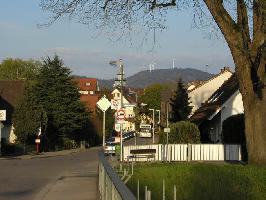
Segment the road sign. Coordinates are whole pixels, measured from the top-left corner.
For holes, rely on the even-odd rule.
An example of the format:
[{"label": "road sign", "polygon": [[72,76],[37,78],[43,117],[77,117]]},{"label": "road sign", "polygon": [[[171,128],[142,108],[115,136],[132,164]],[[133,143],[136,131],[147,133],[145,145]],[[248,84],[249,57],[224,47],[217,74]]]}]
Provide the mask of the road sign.
[{"label": "road sign", "polygon": [[0,121],[5,121],[6,119],[6,110],[0,110]]},{"label": "road sign", "polygon": [[166,133],[170,133],[170,128],[164,128],[164,132]]},{"label": "road sign", "polygon": [[104,113],[111,105],[110,101],[106,98],[105,94],[96,104],[98,108],[100,108]]},{"label": "road sign", "polygon": [[111,99],[111,109],[115,109],[116,110],[121,107],[120,105],[120,101],[119,100]]},{"label": "road sign", "polygon": [[121,109],[117,111],[116,116],[117,120],[124,120],[125,118],[125,110]]},{"label": "road sign", "polygon": [[36,140],[35,138],[35,143],[40,143],[40,139],[38,137]]}]

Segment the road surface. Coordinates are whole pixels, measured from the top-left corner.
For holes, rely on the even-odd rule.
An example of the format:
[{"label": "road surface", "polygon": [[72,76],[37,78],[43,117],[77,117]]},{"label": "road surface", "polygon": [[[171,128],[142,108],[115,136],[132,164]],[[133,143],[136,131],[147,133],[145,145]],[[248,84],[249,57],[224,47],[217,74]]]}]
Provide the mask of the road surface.
[{"label": "road surface", "polygon": [[98,199],[97,195],[98,193],[97,185],[98,175],[97,169],[98,165],[98,148],[91,149],[68,155],[51,157],[47,158],[18,159],[0,160],[0,200],[48,200],[86,199]]}]

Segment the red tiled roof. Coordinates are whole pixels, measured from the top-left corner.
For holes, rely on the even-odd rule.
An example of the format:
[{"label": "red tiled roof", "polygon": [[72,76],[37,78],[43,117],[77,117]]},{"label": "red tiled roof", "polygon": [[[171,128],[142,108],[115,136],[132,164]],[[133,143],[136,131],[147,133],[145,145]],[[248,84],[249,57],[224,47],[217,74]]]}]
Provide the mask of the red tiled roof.
[{"label": "red tiled roof", "polygon": [[85,91],[97,91],[97,79],[95,78],[77,78],[79,79],[74,79],[74,81],[76,81],[78,86],[80,90]]}]

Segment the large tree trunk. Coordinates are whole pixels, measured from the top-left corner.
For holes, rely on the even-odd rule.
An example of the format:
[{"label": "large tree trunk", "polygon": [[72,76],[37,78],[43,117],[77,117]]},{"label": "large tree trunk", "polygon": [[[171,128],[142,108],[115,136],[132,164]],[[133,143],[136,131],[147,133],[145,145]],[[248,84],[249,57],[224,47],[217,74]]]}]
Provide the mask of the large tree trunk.
[{"label": "large tree trunk", "polygon": [[249,102],[245,102],[246,106],[245,107],[245,131],[247,144],[248,156],[248,162],[250,163],[261,164],[266,165],[266,107],[265,94],[264,96],[264,100],[260,101],[256,99],[253,100],[255,101]]},{"label": "large tree trunk", "polygon": [[[245,132],[247,145],[248,157],[248,162],[253,164],[266,165],[266,89],[265,78],[257,82],[252,81],[252,76],[254,76],[252,72],[254,68],[253,64],[250,60],[250,58],[244,55],[241,51],[235,49],[232,53],[236,66],[236,71],[238,78],[243,101],[245,116]],[[264,56],[260,63],[260,69],[265,67],[266,62],[265,61]],[[263,72],[266,77],[265,70],[264,72]]]},{"label": "large tree trunk", "polygon": [[247,6],[244,0],[237,0],[237,19],[235,22],[223,6],[223,1],[205,0],[204,1],[215,20],[226,40],[232,54],[236,68],[236,73],[239,81],[240,91],[242,95],[245,115],[245,130],[248,154],[248,163],[261,164],[266,165],[266,54],[266,40],[265,36],[266,28],[265,18],[266,14],[266,0],[253,0],[253,37],[250,37],[249,25],[248,21]]}]

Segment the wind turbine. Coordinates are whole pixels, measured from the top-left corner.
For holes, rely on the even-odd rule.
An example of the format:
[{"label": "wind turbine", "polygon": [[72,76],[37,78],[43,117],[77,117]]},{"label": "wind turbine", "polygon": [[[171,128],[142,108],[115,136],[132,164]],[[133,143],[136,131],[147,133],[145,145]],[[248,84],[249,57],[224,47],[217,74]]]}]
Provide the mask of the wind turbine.
[{"label": "wind turbine", "polygon": [[177,59],[173,58],[173,63],[172,67],[174,70],[175,66],[175,60]]}]

